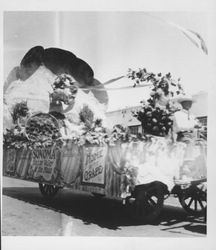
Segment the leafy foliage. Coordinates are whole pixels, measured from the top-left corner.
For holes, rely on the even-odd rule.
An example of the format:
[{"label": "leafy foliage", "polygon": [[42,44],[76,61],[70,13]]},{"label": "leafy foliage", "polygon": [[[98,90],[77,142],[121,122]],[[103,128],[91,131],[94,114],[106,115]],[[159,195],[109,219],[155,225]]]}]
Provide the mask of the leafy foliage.
[{"label": "leafy foliage", "polygon": [[75,98],[78,90],[78,88],[75,84],[74,80],[73,79],[70,75],[66,74],[62,74],[57,77],[52,85],[53,91],[54,92],[50,94],[51,104],[53,103],[57,104],[61,102],[68,104]]},{"label": "leafy foliage", "polygon": [[5,148],[16,148],[14,149],[26,148],[31,149],[36,148],[40,148],[49,147],[55,145],[57,146],[55,147],[61,147],[63,143],[63,142],[61,139],[61,138],[42,140],[29,140],[29,139],[26,135],[25,131],[18,126],[15,127],[11,129],[7,129],[7,131],[3,136],[4,139],[3,144]]},{"label": "leafy foliage", "polygon": [[168,134],[171,127],[172,127],[173,121],[172,121],[170,112],[167,111],[158,107],[151,107],[151,105],[147,104],[148,105],[143,105],[143,106],[139,112],[134,113],[134,116],[141,122],[142,126],[144,129],[145,133],[154,135],[159,136],[164,136]]},{"label": "leafy foliage", "polygon": [[164,136],[168,134],[173,124],[171,116],[178,108],[172,101],[172,98],[180,94],[184,94],[184,91],[180,83],[180,79],[176,82],[172,77],[170,73],[163,75],[160,73],[156,74],[149,72],[145,68],[135,71],[129,68],[128,74],[128,78],[134,80],[134,87],[142,82],[151,82],[150,88],[151,88],[150,98],[146,102],[142,101],[142,108],[138,111],[132,113],[141,123],[145,133],[154,135],[159,136]]},{"label": "leafy foliage", "polygon": [[134,81],[134,87],[139,84],[143,82],[147,82],[152,84],[151,88],[153,92],[152,93],[152,97],[156,98],[157,100],[160,96],[162,92],[160,91],[162,90],[165,96],[169,96],[172,97],[176,95],[183,94],[184,92],[183,88],[180,83],[180,77],[177,81],[173,79],[171,73],[168,73],[164,75],[161,73],[156,74],[151,72],[146,72],[148,71],[144,68],[136,71],[131,69],[128,70],[128,75],[127,73],[128,78]]},{"label": "leafy foliage", "polygon": [[39,114],[31,116],[26,123],[26,127],[22,127],[18,125],[11,129],[7,129],[7,131],[4,135],[4,146],[7,148],[23,148],[21,147],[30,148],[42,147],[53,146],[55,143],[57,146],[61,146],[62,142],[57,120],[49,114],[39,113]]},{"label": "leafy foliage", "polygon": [[80,121],[84,123],[85,126],[89,129],[91,129],[93,125],[94,121],[94,114],[92,110],[86,105],[84,105],[84,107],[82,109],[79,114],[80,120]]},{"label": "leafy foliage", "polygon": [[3,135],[4,143],[4,147],[9,148],[16,148],[18,149],[24,147],[28,144],[29,140],[28,139],[25,135],[24,131],[18,126],[16,126],[12,129],[7,129],[7,132]]},{"label": "leafy foliage", "polygon": [[39,114],[32,116],[27,122],[25,129],[27,136],[31,141],[35,141],[35,140],[43,142],[49,140],[54,140],[60,137],[59,126],[58,128],[58,123],[55,118],[48,114],[40,113]]}]

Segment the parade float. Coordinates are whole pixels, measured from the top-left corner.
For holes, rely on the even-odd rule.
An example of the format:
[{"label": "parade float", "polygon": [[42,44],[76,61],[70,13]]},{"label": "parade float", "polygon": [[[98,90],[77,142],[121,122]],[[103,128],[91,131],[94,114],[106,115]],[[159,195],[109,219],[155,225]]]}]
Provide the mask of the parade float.
[{"label": "parade float", "polygon": [[[129,70],[127,77],[134,81],[134,86],[147,82],[151,83],[150,87],[152,91],[148,100],[142,102],[140,109],[132,114],[140,121],[144,132],[143,135],[135,136],[130,134],[127,129],[119,125],[114,126],[112,130],[107,130],[104,114],[98,103],[87,98],[86,94],[80,89],[71,75],[63,74],[48,79],[53,79],[46,97],[49,101],[49,109],[35,110],[42,105],[37,105],[37,100],[31,103],[21,90],[19,99],[14,99],[9,93],[5,109],[5,119],[10,120],[10,125],[4,132],[3,157],[3,175],[10,177],[39,183],[39,190],[45,198],[53,198],[59,190],[65,187],[75,190],[87,191],[97,196],[121,199],[132,217],[141,222],[152,221],[158,217],[163,207],[164,200],[170,195],[176,196],[185,210],[196,215],[206,213],[206,192],[198,187],[202,182],[206,182],[206,141],[196,138],[191,142],[193,158],[189,165],[185,163],[185,154],[187,147],[186,143],[174,141],[172,136],[173,114],[180,107],[175,101],[176,96],[185,94],[180,83],[173,80],[170,73],[165,75],[149,73],[145,68],[137,71]],[[15,89],[14,96],[18,96]],[[8,104],[12,99],[12,105]],[[12,113],[10,118],[8,112]]]}]

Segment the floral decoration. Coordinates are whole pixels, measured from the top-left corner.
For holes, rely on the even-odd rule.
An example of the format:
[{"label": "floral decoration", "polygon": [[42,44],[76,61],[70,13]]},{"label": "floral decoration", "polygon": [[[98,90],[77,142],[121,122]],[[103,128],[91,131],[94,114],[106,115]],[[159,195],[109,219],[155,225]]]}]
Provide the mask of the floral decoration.
[{"label": "floral decoration", "polygon": [[23,118],[28,116],[29,114],[29,109],[27,105],[27,102],[25,101],[21,101],[23,102],[16,103],[13,108],[12,115],[11,113],[14,124],[15,123],[17,123],[19,119],[19,118]]},{"label": "floral decoration", "polygon": [[75,82],[71,75],[66,74],[62,74],[58,76],[52,85],[53,91],[54,92],[50,94],[51,103],[58,103],[62,102],[68,105],[72,99],[73,100],[75,98],[78,90],[78,88],[75,84]]},{"label": "floral decoration", "polygon": [[150,134],[157,136],[166,136],[169,132],[172,127],[173,123],[172,118],[172,114],[180,108],[173,100],[177,96],[184,93],[183,88],[180,83],[180,78],[176,81],[173,79],[170,73],[163,75],[160,73],[156,74],[149,72],[144,68],[137,71],[129,69],[128,73],[128,77],[134,81],[134,87],[139,84],[143,82],[150,83],[150,90],[151,88],[150,98],[146,101],[141,101],[142,105],[141,109],[132,113],[141,123],[145,133]]}]

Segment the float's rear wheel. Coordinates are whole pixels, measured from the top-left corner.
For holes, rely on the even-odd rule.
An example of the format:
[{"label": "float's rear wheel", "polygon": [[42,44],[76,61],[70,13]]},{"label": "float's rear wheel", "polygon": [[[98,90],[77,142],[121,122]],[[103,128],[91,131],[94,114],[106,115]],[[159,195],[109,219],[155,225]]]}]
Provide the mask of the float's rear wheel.
[{"label": "float's rear wheel", "polygon": [[149,187],[145,187],[142,189],[141,185],[136,187],[137,191],[135,188],[136,195],[135,199],[131,204],[129,200],[128,199],[127,205],[131,216],[135,221],[143,223],[152,222],[156,220],[159,216],[163,208],[164,198],[164,184],[159,182],[155,182],[154,184],[149,185]]}]

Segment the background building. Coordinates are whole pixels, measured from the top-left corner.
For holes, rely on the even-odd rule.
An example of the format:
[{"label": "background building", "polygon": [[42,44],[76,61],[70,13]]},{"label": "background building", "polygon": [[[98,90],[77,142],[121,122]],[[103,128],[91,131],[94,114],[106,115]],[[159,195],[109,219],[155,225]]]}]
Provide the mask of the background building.
[{"label": "background building", "polygon": [[108,126],[110,128],[117,124],[120,124],[124,126],[125,127],[129,127],[130,130],[132,134],[142,133],[142,129],[140,121],[137,120],[136,117],[133,116],[133,112],[138,109],[140,108],[140,106],[137,106],[133,107],[126,107],[125,109],[121,109],[109,112],[106,113]]},{"label": "background building", "polygon": [[203,134],[207,139],[207,121],[208,103],[208,96],[207,92],[202,91],[198,93],[194,95],[193,94],[193,99],[194,97],[195,101],[191,109],[191,112],[195,115],[202,125],[204,127],[205,131]]},{"label": "background building", "polygon": [[[126,127],[129,127],[131,133],[135,134],[142,133],[142,129],[141,124],[133,115],[134,111],[140,108],[140,106],[136,106],[132,107],[126,107],[125,109],[121,109],[109,112],[107,112],[107,119],[108,127],[111,128],[116,124],[120,124]],[[205,127],[205,137],[207,134],[207,113],[208,97],[207,92],[202,91],[192,96],[195,100],[195,101],[191,109],[191,113],[193,113],[204,127]]]}]

